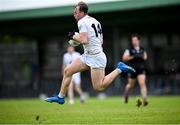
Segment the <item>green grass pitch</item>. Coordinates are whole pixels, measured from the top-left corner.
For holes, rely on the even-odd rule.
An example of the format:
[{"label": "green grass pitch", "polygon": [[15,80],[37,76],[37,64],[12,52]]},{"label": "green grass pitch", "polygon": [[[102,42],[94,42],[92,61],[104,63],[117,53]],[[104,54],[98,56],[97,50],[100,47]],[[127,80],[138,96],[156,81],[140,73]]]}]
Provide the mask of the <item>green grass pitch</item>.
[{"label": "green grass pitch", "polygon": [[107,99],[101,100],[94,98],[89,98],[85,104],[80,104],[80,102],[76,99],[75,105],[71,106],[66,102],[65,105],[59,105],[55,103],[48,103],[38,99],[24,99],[0,100],[0,123],[3,124],[48,124],[46,123],[53,124],[130,124],[148,124],[146,123],[155,124],[180,124],[180,96],[161,96],[157,97],[149,97],[150,104],[146,107],[142,107],[138,108],[135,106],[136,102],[136,97],[131,97],[128,104],[124,104],[122,98],[118,97],[108,97]]}]

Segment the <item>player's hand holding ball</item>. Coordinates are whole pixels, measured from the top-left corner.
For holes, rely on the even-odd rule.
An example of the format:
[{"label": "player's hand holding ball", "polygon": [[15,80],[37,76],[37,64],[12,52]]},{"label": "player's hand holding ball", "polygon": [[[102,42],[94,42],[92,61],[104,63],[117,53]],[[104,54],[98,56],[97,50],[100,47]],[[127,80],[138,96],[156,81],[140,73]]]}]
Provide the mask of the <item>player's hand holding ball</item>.
[{"label": "player's hand holding ball", "polygon": [[74,32],[69,32],[68,36],[69,40],[68,43],[72,46],[76,46],[80,45],[80,43],[74,40],[73,37],[74,35],[78,35],[80,33]]},{"label": "player's hand holding ball", "polygon": [[69,41],[71,39],[73,39],[73,35],[75,35],[75,32],[69,32],[68,37]]}]

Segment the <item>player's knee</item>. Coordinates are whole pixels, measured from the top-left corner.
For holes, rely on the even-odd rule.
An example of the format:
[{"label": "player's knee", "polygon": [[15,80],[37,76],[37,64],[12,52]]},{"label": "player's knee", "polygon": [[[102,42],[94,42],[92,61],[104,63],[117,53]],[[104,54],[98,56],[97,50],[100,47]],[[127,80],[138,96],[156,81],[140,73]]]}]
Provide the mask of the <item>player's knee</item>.
[{"label": "player's knee", "polygon": [[69,76],[72,75],[71,71],[69,67],[66,67],[64,70],[64,74],[65,76]]},{"label": "player's knee", "polygon": [[103,91],[105,88],[106,87],[100,86],[93,86],[94,90],[98,92]]},{"label": "player's knee", "polygon": [[82,88],[79,87],[81,86],[76,85],[75,84],[75,89],[76,91]]},{"label": "player's knee", "polygon": [[147,85],[143,82],[144,83],[140,83],[140,87],[143,88],[147,87],[145,86]]},{"label": "player's knee", "polygon": [[94,88],[95,91],[100,92],[104,90],[104,88],[99,88],[101,87],[97,88]]},{"label": "player's knee", "polygon": [[128,87],[132,87],[132,84],[130,83],[127,84]]},{"label": "player's knee", "polygon": [[133,88],[135,84],[131,84],[131,86],[130,84],[131,88]]},{"label": "player's knee", "polygon": [[130,83],[128,83],[127,86],[127,88],[132,89],[133,87],[134,86]]}]

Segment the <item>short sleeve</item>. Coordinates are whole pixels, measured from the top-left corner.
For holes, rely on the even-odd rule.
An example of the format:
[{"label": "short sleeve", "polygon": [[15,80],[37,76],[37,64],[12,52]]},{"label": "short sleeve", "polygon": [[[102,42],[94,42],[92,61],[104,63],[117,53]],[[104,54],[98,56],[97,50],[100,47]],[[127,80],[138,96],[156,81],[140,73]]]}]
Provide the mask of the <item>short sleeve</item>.
[{"label": "short sleeve", "polygon": [[78,24],[79,33],[83,32],[87,32],[87,28],[85,22],[83,21],[79,21]]}]

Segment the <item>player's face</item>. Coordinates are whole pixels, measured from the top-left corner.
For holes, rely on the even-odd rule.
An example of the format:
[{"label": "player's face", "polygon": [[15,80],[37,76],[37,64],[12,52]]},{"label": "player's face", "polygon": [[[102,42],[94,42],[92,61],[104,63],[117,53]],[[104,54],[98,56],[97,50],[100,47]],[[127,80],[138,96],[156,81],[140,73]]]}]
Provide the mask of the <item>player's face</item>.
[{"label": "player's face", "polygon": [[82,17],[83,19],[84,13],[79,10],[79,6],[76,6],[74,10],[74,17],[77,21],[81,19]]},{"label": "player's face", "polygon": [[67,48],[68,53],[70,53],[74,52],[74,47],[70,46]]},{"label": "player's face", "polygon": [[132,45],[135,47],[139,46],[140,42],[138,38],[136,37],[132,37]]}]

